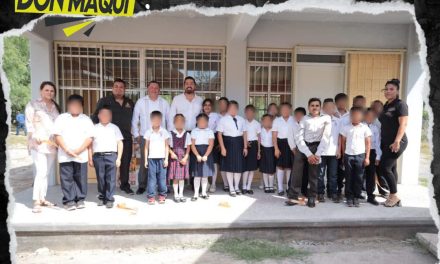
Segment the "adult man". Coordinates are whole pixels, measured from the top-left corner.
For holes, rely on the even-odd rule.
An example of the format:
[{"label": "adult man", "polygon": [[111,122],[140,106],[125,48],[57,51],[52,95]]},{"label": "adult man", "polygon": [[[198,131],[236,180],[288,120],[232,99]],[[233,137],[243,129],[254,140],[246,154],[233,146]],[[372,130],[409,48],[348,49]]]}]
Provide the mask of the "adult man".
[{"label": "adult man", "polygon": [[203,99],[195,94],[196,86],[196,82],[194,78],[188,75],[184,80],[184,86],[185,90],[184,93],[174,97],[171,106],[169,115],[168,130],[172,130],[174,127],[172,123],[174,116],[179,113],[185,116],[186,121],[185,130],[189,131],[193,130],[196,126],[196,117],[201,111],[202,107]]},{"label": "adult man", "polygon": [[133,150],[132,147],[133,143],[131,131],[131,121],[133,114],[134,102],[125,95],[126,84],[124,80],[118,78],[113,81],[112,94],[100,99],[97,104],[96,110],[92,116],[92,120],[95,124],[99,122],[98,117],[98,113],[103,106],[108,106],[112,112],[112,123],[116,125],[120,130],[123,136],[123,150],[119,170],[120,174],[120,189],[128,194],[132,195],[135,193],[130,189],[129,178],[129,169]]},{"label": "adult man", "polygon": [[141,98],[137,101],[134,110],[132,121],[133,135],[137,142],[140,146],[141,159],[139,171],[138,175],[138,179],[139,187],[135,194],[141,194],[145,192],[147,185],[147,181],[148,179],[146,167],[142,166],[145,162],[144,150],[145,142],[144,136],[147,130],[151,128],[150,115],[153,111],[157,111],[161,112],[164,117],[162,120],[162,126],[165,130],[169,111],[169,105],[166,100],[159,96],[160,90],[160,86],[158,82],[153,80],[148,83],[147,87],[147,91],[148,95]]}]

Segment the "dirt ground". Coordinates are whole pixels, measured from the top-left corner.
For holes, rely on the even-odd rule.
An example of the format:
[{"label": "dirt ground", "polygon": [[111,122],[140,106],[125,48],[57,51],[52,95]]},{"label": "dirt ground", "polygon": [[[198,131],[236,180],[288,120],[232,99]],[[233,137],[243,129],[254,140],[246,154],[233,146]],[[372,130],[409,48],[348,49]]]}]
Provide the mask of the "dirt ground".
[{"label": "dirt ground", "polygon": [[[286,263],[299,264],[317,264],[324,263],[329,264],[352,263],[360,264],[364,263],[387,264],[431,264],[436,263],[436,259],[412,240],[401,241],[379,238],[371,238],[362,240],[342,240],[331,242],[317,243],[309,241],[293,241],[288,245],[305,252],[305,255],[295,256],[282,259],[267,259],[257,262],[264,264]],[[21,253],[17,255],[17,263],[29,264],[58,263],[68,264],[75,263],[110,263],[176,263],[180,264],[199,263],[207,264],[230,263],[242,264],[247,263],[257,263],[253,261],[244,260],[226,253],[213,252],[208,246],[182,245],[178,247],[169,247],[153,249],[138,248],[134,249],[75,251],[51,251],[46,248],[40,249],[33,253]]]}]

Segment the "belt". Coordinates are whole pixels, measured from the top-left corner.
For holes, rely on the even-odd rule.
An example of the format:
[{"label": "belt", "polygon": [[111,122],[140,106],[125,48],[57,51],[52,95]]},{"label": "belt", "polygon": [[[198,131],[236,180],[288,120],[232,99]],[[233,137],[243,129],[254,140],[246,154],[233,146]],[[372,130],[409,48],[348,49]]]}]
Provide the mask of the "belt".
[{"label": "belt", "polygon": [[117,153],[115,152],[95,152],[94,155],[101,156],[109,156]]},{"label": "belt", "polygon": [[314,142],[305,142],[307,146],[312,146],[321,144],[320,143],[320,141],[316,141]]}]

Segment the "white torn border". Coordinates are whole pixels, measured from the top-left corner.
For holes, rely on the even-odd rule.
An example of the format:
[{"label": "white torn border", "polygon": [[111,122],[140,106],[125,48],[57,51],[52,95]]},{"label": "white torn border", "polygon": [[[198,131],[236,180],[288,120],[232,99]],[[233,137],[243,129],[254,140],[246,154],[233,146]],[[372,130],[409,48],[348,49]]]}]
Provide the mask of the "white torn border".
[{"label": "white torn border", "polygon": [[[335,11],[342,14],[346,14],[358,12],[375,15],[391,12],[402,11],[406,11],[412,15],[420,45],[419,55],[421,65],[426,75],[423,90],[423,100],[429,115],[429,124],[428,139],[432,157],[432,137],[433,115],[428,99],[429,91],[429,83],[430,77],[429,68],[426,62],[427,51],[424,33],[421,27],[417,22],[413,5],[399,1],[392,1],[384,3],[365,3],[367,2],[356,3],[351,0],[292,0],[277,4],[266,4],[261,7],[257,7],[250,4],[232,7],[198,7],[194,4],[189,4],[173,7],[169,9],[158,11],[147,11],[136,13],[133,18],[146,16],[152,13],[171,13],[177,11],[185,11],[194,12],[211,17],[228,14],[233,15],[246,13],[245,14],[257,16],[267,13],[276,13],[284,11],[299,12],[309,9],[317,9]],[[9,194],[8,216],[8,229],[11,236],[10,250],[11,254],[12,262],[15,263],[16,244],[16,238],[14,230],[9,224],[14,209],[15,203],[11,188],[9,184],[9,175],[8,171],[10,159],[7,150],[7,159],[5,179],[6,188]],[[38,21],[52,15],[45,15],[32,21],[25,25],[20,29],[14,29],[6,32],[0,35],[0,58],[2,58],[3,52],[3,37],[22,35],[24,32],[31,31]],[[434,192],[433,185],[429,183],[430,207],[430,211],[437,227],[440,228],[440,222],[438,212],[435,201],[433,198]],[[2,67],[0,67],[0,75],[3,86],[5,97],[8,100],[7,107],[8,114],[11,110],[9,99],[9,84]],[[119,17],[96,17],[93,21],[100,22],[116,19]],[[432,172],[428,181],[432,184]],[[440,257],[440,242],[437,248]],[[10,115],[7,122],[10,126],[11,120]],[[71,17],[73,15],[64,15]],[[0,66],[2,65],[0,60]]]}]

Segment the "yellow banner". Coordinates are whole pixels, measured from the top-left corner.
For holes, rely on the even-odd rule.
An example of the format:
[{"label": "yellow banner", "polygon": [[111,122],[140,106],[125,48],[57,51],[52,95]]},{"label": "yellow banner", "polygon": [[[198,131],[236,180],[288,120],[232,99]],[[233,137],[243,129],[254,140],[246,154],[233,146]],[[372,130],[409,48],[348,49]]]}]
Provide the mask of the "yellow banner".
[{"label": "yellow banner", "polygon": [[77,14],[97,16],[132,16],[134,13],[135,0],[15,0],[15,12],[20,13],[40,13],[63,14]]}]

